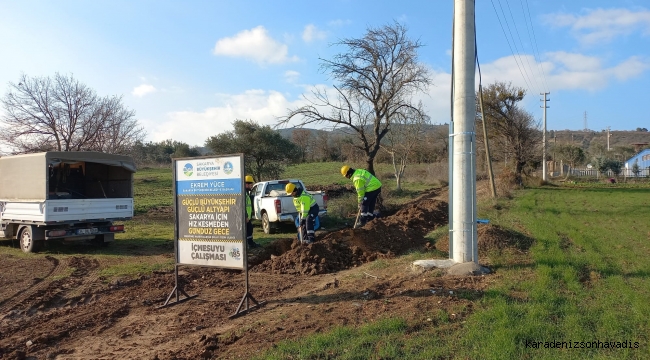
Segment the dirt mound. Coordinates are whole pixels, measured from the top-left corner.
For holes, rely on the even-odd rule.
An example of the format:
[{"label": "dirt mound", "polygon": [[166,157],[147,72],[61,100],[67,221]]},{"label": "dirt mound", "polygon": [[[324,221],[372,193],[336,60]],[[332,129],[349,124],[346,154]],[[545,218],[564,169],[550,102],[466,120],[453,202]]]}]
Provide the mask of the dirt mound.
[{"label": "dirt mound", "polygon": [[[502,250],[508,248],[512,248],[520,250],[525,250],[529,249],[533,242],[533,239],[525,235],[509,229],[506,229],[498,225],[488,224],[484,225],[479,225],[477,230],[478,234],[478,244],[479,252],[485,252],[495,250]],[[436,241],[435,248],[444,252],[449,252],[449,236],[444,236]]]},{"label": "dirt mound", "polygon": [[276,244],[276,248],[270,249],[269,259],[254,266],[251,270],[262,272],[268,271],[279,274],[302,274],[313,275],[339,271],[351,268],[381,258],[390,258],[402,254],[410,249],[423,247],[428,241],[423,237],[438,226],[447,224],[447,203],[439,199],[439,191],[430,191],[406,204],[394,215],[373,220],[361,228],[353,229],[345,229],[328,233],[314,243],[306,246],[298,244],[297,240],[286,239]]}]

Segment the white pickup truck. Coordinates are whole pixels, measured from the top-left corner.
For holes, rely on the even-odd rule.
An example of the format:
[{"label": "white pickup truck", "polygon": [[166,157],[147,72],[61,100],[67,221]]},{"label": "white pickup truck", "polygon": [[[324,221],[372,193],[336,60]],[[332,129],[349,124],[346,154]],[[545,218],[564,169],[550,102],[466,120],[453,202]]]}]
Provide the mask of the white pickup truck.
[{"label": "white pickup truck", "polygon": [[11,239],[18,239],[22,250],[26,252],[37,252],[46,240],[93,240],[99,244],[105,244],[114,240],[114,234],[124,232],[124,225],[116,225],[113,221],[123,221],[133,218],[133,173],[137,170],[131,157],[93,152],[45,152],[41,153],[0,157],[0,240]]},{"label": "white pickup truck", "polygon": [[[260,182],[253,185],[251,193],[253,197],[253,218],[262,221],[263,231],[268,234],[274,232],[280,223],[294,223],[298,213],[293,203],[293,198],[285,192],[285,186],[290,182],[300,188],[305,189],[305,187],[301,180],[293,179],[288,179],[284,180],[276,180]],[[315,199],[319,206],[319,216],[321,217],[327,214],[327,203],[328,199],[327,194],[322,191],[308,191]]]}]

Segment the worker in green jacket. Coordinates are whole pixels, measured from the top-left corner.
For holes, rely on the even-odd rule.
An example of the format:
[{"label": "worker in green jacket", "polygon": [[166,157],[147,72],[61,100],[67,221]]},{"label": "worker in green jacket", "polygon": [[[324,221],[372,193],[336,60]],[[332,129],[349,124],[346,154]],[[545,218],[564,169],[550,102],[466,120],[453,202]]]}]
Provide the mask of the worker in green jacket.
[{"label": "worker in green jacket", "polygon": [[292,183],[288,183],[285,187],[286,193],[293,196],[293,202],[298,212],[299,220],[300,218],[298,231],[304,235],[299,237],[303,244],[312,244],[315,240],[315,222],[319,212],[319,207],[313,196],[304,189],[301,188]]},{"label": "worker in green jacket", "polygon": [[245,222],[246,224],[246,234],[247,248],[251,249],[257,248],[261,246],[253,241],[253,235],[252,212],[252,204],[250,191],[254,182],[254,178],[250,175],[246,175],[245,178],[246,216]]},{"label": "worker in green jacket", "polygon": [[360,225],[363,226],[367,222],[375,218],[374,210],[377,198],[381,191],[382,184],[376,177],[366,170],[362,169],[353,169],[346,165],[341,168],[341,174],[347,178],[352,180],[354,186],[357,192],[360,217]]}]

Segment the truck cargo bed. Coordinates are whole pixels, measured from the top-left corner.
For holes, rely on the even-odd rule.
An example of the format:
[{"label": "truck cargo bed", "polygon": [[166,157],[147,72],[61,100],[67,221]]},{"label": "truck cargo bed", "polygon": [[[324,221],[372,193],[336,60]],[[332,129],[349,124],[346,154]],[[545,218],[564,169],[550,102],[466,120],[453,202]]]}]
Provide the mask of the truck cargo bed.
[{"label": "truck cargo bed", "polygon": [[74,221],[81,221],[103,219],[130,219],[133,215],[133,198],[111,198],[107,199],[62,199],[31,202],[0,202],[0,220],[3,222],[11,222],[18,223],[23,222],[44,223]]}]

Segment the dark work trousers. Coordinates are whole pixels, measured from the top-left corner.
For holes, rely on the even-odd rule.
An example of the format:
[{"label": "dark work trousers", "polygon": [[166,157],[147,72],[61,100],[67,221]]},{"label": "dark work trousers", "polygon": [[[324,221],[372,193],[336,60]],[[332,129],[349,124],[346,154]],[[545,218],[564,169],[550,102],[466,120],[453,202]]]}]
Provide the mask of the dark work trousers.
[{"label": "dark work trousers", "polygon": [[315,220],[319,213],[319,208],[318,204],[315,204],[309,209],[308,214],[306,219],[303,219],[305,232],[306,234],[306,239],[302,239],[310,242],[315,242]]},{"label": "dark work trousers", "polygon": [[361,223],[364,224],[368,221],[372,220],[374,218],[374,214],[375,206],[377,198],[381,191],[381,187],[377,189],[369,192],[366,192],[361,204]]},{"label": "dark work trousers", "polygon": [[248,222],[246,222],[246,237],[247,243],[249,247],[254,245],[253,236],[253,225],[251,220],[250,218]]}]

